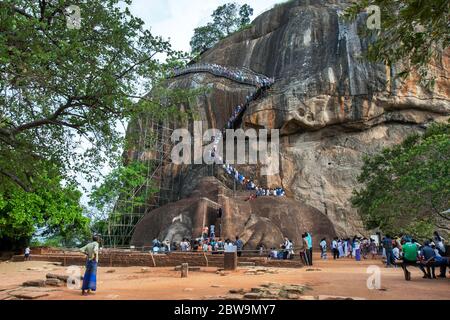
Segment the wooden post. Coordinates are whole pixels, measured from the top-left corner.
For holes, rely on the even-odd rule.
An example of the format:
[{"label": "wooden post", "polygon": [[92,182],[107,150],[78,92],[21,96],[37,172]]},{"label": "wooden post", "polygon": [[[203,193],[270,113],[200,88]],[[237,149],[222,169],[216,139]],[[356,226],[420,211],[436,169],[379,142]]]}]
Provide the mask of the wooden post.
[{"label": "wooden post", "polygon": [[183,278],[187,278],[188,276],[188,272],[189,266],[188,268],[188,263],[182,263],[181,268],[181,277]]},{"label": "wooden post", "polygon": [[238,262],[237,256],[237,252],[225,252],[224,255],[224,270],[229,271],[235,271],[237,268],[237,260]]},{"label": "wooden post", "polygon": [[63,251],[64,257],[63,266],[66,266],[67,265],[66,260],[66,253],[67,252]]}]

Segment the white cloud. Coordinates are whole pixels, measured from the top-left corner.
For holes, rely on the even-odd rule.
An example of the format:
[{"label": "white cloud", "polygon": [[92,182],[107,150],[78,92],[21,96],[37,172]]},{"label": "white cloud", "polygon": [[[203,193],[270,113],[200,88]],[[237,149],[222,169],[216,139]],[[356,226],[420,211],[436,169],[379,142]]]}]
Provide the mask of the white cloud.
[{"label": "white cloud", "polygon": [[257,17],[261,13],[271,8],[274,4],[284,2],[283,0],[134,0],[130,9],[133,14],[142,19],[151,30],[154,35],[159,35],[167,39],[170,38],[174,49],[186,51],[190,50],[189,42],[193,34],[193,30],[197,27],[205,24],[210,20],[210,16],[217,7],[226,3],[232,2],[236,2],[240,4],[249,4],[254,10],[253,18]]}]

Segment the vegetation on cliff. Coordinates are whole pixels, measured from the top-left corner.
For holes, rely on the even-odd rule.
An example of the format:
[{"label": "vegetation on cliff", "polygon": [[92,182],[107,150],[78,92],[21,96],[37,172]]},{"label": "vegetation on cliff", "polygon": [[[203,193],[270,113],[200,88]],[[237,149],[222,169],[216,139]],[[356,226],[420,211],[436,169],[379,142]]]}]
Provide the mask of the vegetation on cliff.
[{"label": "vegetation on cliff", "polygon": [[247,28],[250,22],[250,18],[253,14],[253,8],[246,4],[241,6],[236,3],[227,3],[217,8],[211,15],[213,22],[210,22],[203,26],[194,29],[194,35],[192,38],[190,43],[193,55],[197,55],[211,48],[222,39],[237,31]]},{"label": "vegetation on cliff", "polygon": [[356,2],[345,11],[348,18],[353,18],[370,6],[377,6],[380,10],[379,20],[380,24],[380,29],[375,28],[371,29],[365,27],[364,32],[367,36],[376,35],[376,41],[369,46],[367,57],[372,61],[383,62],[390,66],[402,62],[402,69],[399,73],[399,77],[405,77],[413,71],[417,71],[423,83],[429,85],[433,85],[434,79],[429,67],[430,63],[439,63],[443,51],[450,46],[450,30],[448,22],[450,6],[448,0],[434,0],[430,1],[418,0],[403,0],[399,1],[383,0],[363,0]]},{"label": "vegetation on cliff", "polygon": [[442,213],[450,208],[450,124],[436,124],[429,127],[423,135],[413,135],[409,137],[400,145],[385,149],[380,153],[374,156],[365,158],[361,173],[357,181],[364,186],[359,190],[355,190],[352,202],[359,212],[367,228],[371,229],[380,228],[384,233],[397,234],[405,233],[413,235],[419,238],[429,238],[435,229],[439,229],[450,232],[450,215]]}]

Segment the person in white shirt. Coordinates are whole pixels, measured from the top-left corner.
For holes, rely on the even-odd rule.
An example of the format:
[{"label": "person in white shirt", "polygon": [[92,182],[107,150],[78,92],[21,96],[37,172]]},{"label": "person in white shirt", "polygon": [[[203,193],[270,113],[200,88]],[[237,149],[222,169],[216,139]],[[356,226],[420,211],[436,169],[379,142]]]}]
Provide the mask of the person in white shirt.
[{"label": "person in white shirt", "polygon": [[321,258],[325,260],[327,259],[327,247],[326,238],[323,238],[320,243],[321,253]]},{"label": "person in white shirt", "polygon": [[397,244],[396,244],[394,248],[393,247],[392,252],[394,259],[395,260],[400,260],[401,258],[400,254],[400,250]]},{"label": "person in white shirt", "polygon": [[339,238],[335,237],[332,242],[331,247],[333,255],[333,259],[335,260],[339,258],[338,243],[338,239]]},{"label": "person in white shirt", "polygon": [[31,251],[29,247],[28,246],[25,250],[24,255],[24,260],[26,261],[30,260],[30,253]]}]

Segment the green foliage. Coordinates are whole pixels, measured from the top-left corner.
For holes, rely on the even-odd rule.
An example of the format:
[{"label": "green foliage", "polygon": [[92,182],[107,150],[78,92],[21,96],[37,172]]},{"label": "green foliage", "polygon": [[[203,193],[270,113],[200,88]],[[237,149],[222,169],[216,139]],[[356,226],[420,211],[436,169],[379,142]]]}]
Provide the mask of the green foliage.
[{"label": "green foliage", "polygon": [[346,11],[345,16],[349,19],[353,19],[370,5],[377,5],[381,11],[381,31],[365,29],[363,33],[367,36],[377,35],[377,40],[370,44],[367,56],[370,60],[392,65],[401,61],[403,70],[399,73],[399,77],[406,77],[412,70],[416,70],[419,74],[422,84],[430,86],[434,85],[434,80],[429,71],[429,64],[435,60],[439,64],[443,50],[449,47],[450,39],[450,28],[448,22],[450,6],[448,0],[403,0],[399,1],[383,0],[364,0],[353,3]]},{"label": "green foliage", "polygon": [[364,164],[358,180],[363,186],[360,190],[355,190],[352,200],[353,205],[357,208],[367,228],[380,228],[383,232],[393,234],[406,233],[414,235],[420,238],[429,237],[435,228],[450,232],[450,218],[441,213],[450,208],[450,124],[436,124],[429,127],[422,136],[416,135],[409,136],[401,145],[385,149],[379,154],[364,159]]},{"label": "green foliage", "polygon": [[[107,0],[49,1],[0,0],[0,215],[0,237],[28,238],[39,228],[43,228],[52,241],[61,237],[66,243],[77,238],[76,233],[84,234],[88,219],[83,218],[79,204],[80,195],[76,188],[76,177],[82,175],[91,183],[98,175],[99,169],[106,164],[114,166],[121,160],[124,144],[123,134],[118,130],[118,123],[135,119],[142,114],[158,117],[175,117],[176,105],[182,101],[192,99],[196,92],[164,89],[164,80],[174,67],[184,66],[188,55],[172,50],[170,43],[144,29],[144,21],[131,15],[128,7],[132,1]],[[71,5],[77,5],[81,12],[81,29],[72,29],[67,27],[68,14],[66,8]],[[150,91],[156,92],[151,96],[146,95]],[[157,57],[165,57],[164,63]]]},{"label": "green foliage", "polygon": [[[82,174],[91,179],[96,175],[98,168],[108,161],[112,164],[120,155],[123,137],[116,128],[119,121],[127,121],[144,107],[161,108],[170,106],[144,95],[159,84],[174,66],[183,64],[184,54],[172,50],[170,43],[144,29],[144,22],[130,14],[129,10],[120,8],[118,0],[46,1],[5,0],[0,2],[0,93],[0,175],[14,181],[26,190],[32,188],[26,176],[36,171],[35,159],[42,158],[57,165],[62,175],[70,179],[69,175]],[[81,30],[67,28],[65,9],[69,4],[75,4],[81,8]],[[159,55],[167,57],[167,62],[163,63],[156,59]],[[138,101],[145,96],[145,104]],[[81,139],[84,148],[79,149]]]},{"label": "green foliage", "polygon": [[239,30],[243,30],[250,22],[250,18],[253,14],[253,10],[249,5],[245,4],[241,6],[236,3],[229,3],[218,7],[211,16],[214,22],[210,22],[203,26],[194,29],[194,35],[192,38],[190,43],[193,55],[197,55],[206,50],[211,48],[219,41]]},{"label": "green foliage", "polygon": [[29,239],[36,232],[38,228],[44,228],[44,235],[57,235],[62,238],[71,238],[71,234],[75,233],[84,233],[88,231],[89,219],[82,214],[82,209],[79,204],[81,193],[72,185],[62,186],[62,182],[60,177],[54,175],[50,170],[45,174],[41,174],[35,177],[34,184],[37,188],[28,192],[19,187],[15,184],[10,182],[1,186],[0,191],[0,238],[6,238],[12,240]]},{"label": "green foliage", "polygon": [[107,175],[104,181],[100,186],[94,187],[91,197],[90,205],[95,207],[101,211],[106,211],[107,215],[113,210],[114,206],[118,206],[117,202],[119,198],[123,201],[132,201],[133,205],[138,207],[143,206],[150,196],[158,190],[153,186],[152,181],[148,181],[147,177],[149,172],[152,172],[152,166],[143,162],[135,161],[125,165],[123,165],[115,169]]}]

